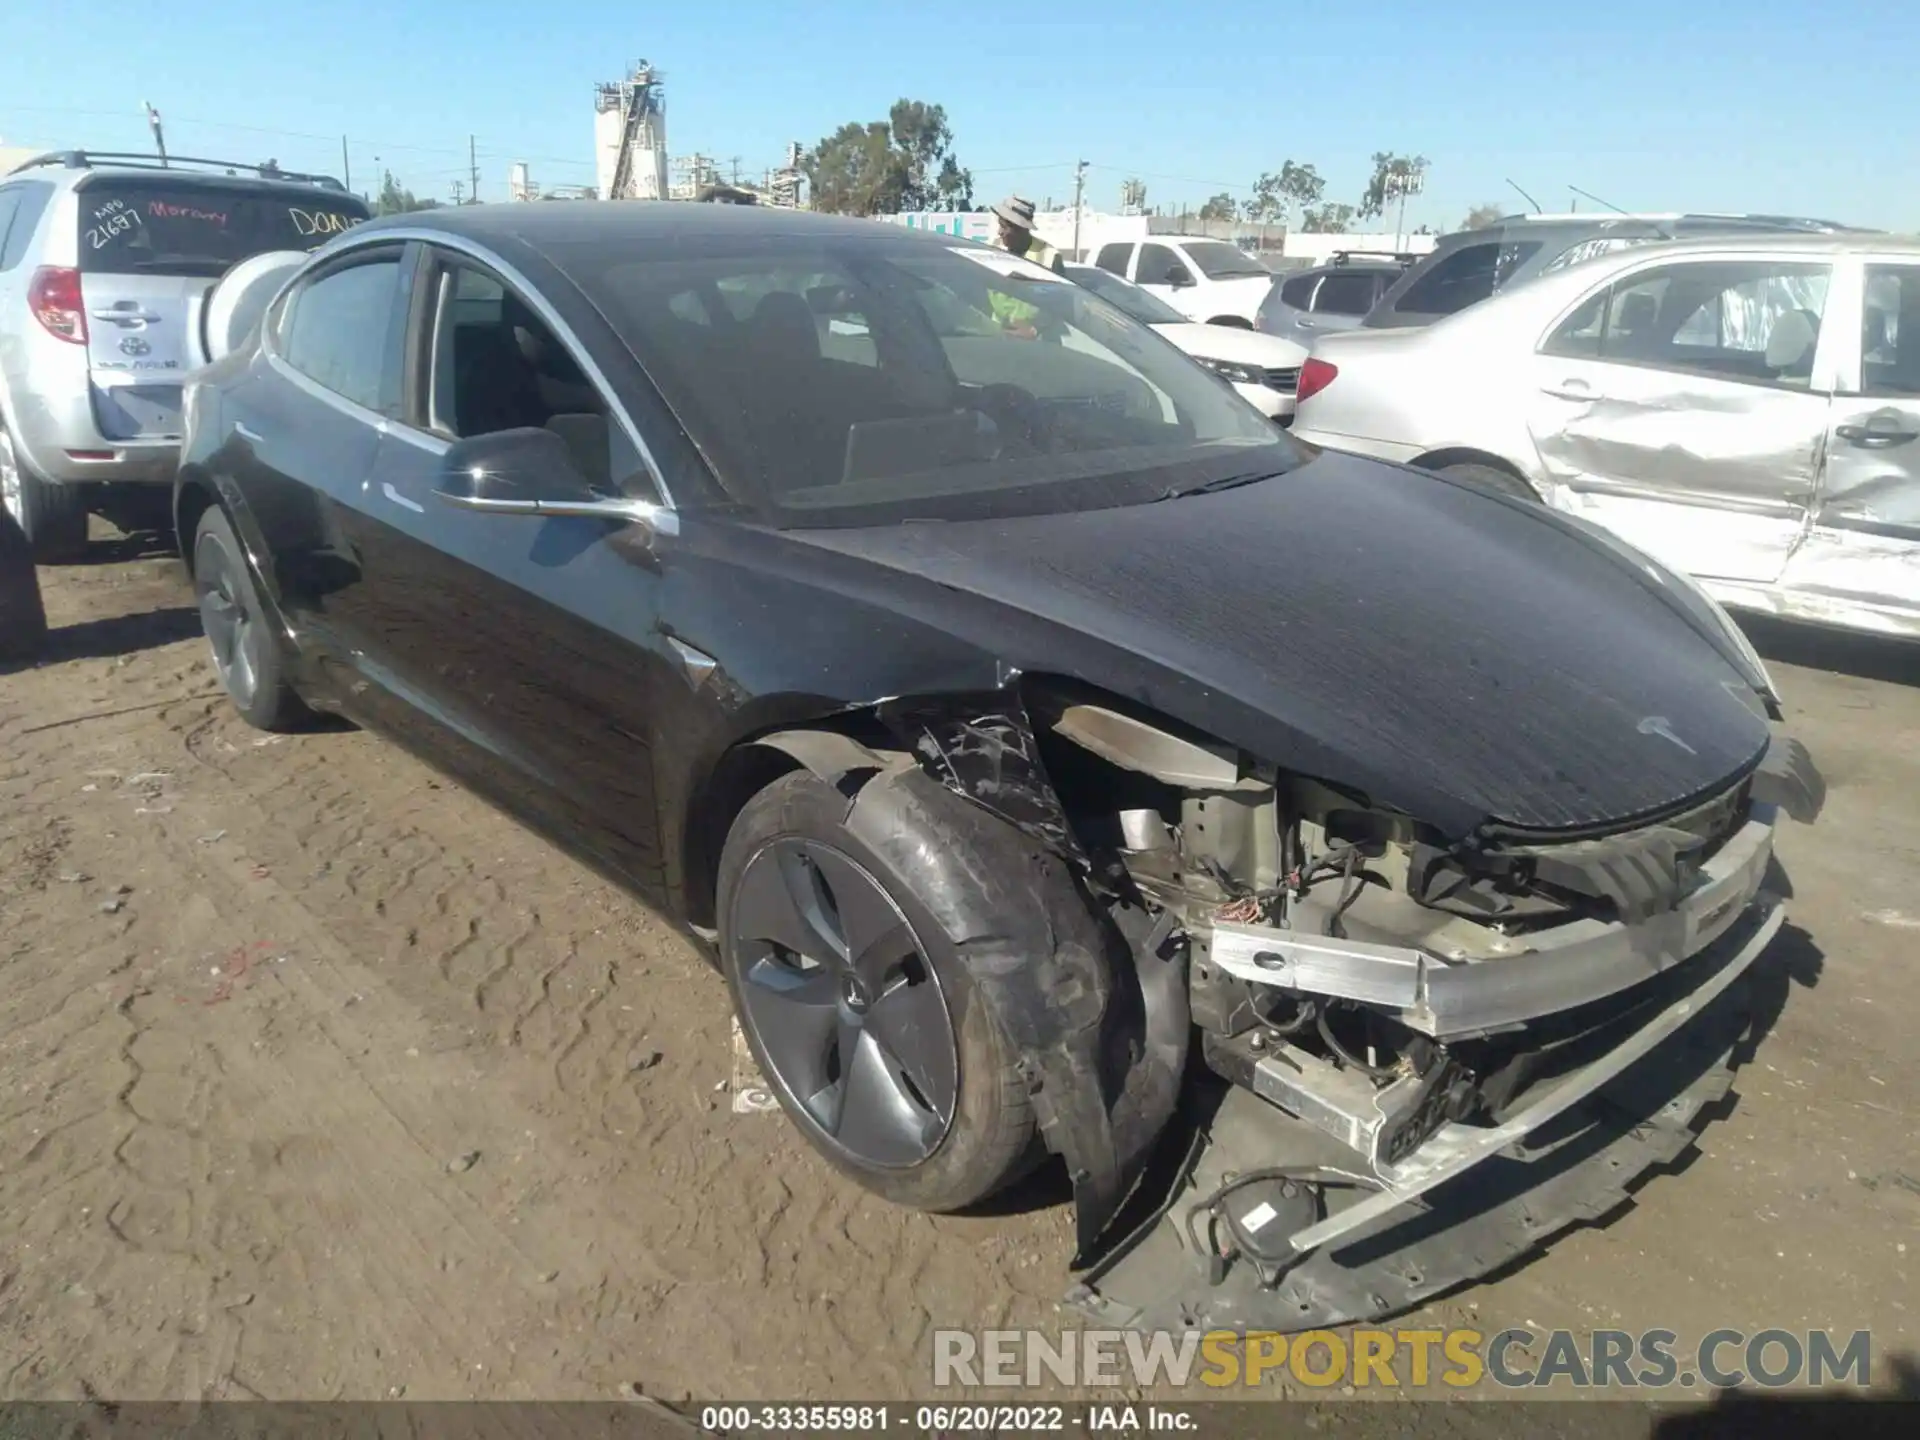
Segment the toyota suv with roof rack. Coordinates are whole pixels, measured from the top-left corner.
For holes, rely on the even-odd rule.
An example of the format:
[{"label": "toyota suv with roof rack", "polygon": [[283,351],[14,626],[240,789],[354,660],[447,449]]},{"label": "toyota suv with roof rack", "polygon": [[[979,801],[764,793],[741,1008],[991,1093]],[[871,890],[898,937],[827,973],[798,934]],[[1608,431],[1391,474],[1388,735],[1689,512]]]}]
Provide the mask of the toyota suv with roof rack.
[{"label": "toyota suv with roof rack", "polygon": [[1360,323],[1364,329],[1419,327],[1458,312],[1516,283],[1625,247],[1659,242],[1744,234],[1833,234],[1854,232],[1858,228],[1818,219],[1756,214],[1578,213],[1509,215],[1489,225],[1444,236],[1424,259],[1404,270]]},{"label": "toyota suv with roof rack", "polygon": [[0,178],[0,493],[42,562],[76,558],[86,546],[88,514],[120,486],[171,485],[181,438],[182,377],[210,354],[204,332],[209,292],[235,266],[265,252],[308,251],[370,216],[367,204],[332,177],[285,171],[274,165],[107,152],[65,151],[36,156]]},{"label": "toyota suv with roof rack", "polygon": [[1310,347],[1318,334],[1356,328],[1394,281],[1421,257],[1413,254],[1389,251],[1345,250],[1334,252],[1325,263],[1292,273],[1270,289],[1255,317],[1256,330]]}]

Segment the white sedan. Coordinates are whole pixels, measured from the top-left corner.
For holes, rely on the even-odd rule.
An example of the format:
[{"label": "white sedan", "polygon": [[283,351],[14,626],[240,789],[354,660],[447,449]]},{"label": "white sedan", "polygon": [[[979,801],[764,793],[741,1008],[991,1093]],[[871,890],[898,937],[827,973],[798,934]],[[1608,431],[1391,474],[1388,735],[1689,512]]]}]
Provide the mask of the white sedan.
[{"label": "white sedan", "polygon": [[1300,381],[1297,435],[1316,444],[1426,467],[1582,517],[1696,579],[1721,603],[1800,620],[1920,639],[1920,241],[1860,233],[1817,236],[1734,236],[1631,248],[1541,276],[1421,330],[1359,330],[1317,340]]},{"label": "white sedan", "polygon": [[1135,319],[1150,326],[1198,362],[1231,382],[1237,391],[1263,413],[1284,426],[1291,425],[1295,407],[1295,391],[1307,349],[1291,341],[1232,326],[1195,323],[1147,291],[1107,271],[1090,266],[1068,264],[1061,267],[1064,275]]}]

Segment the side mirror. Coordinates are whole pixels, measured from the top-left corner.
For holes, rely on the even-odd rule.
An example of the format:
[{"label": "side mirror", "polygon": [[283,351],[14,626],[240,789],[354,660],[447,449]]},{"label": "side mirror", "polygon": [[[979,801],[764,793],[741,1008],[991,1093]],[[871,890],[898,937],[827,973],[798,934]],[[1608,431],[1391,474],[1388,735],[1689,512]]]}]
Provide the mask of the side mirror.
[{"label": "side mirror", "polygon": [[441,501],[468,510],[504,515],[575,516],[643,523],[658,529],[662,508],[644,501],[609,497],[596,492],[576,464],[572,447],[559,434],[545,428],[525,427],[483,434],[455,441],[445,452],[434,492]]},{"label": "side mirror", "polygon": [[1191,286],[1195,283],[1191,275],[1184,267],[1175,266],[1169,268],[1165,274],[1165,283],[1174,287],[1184,287]]}]

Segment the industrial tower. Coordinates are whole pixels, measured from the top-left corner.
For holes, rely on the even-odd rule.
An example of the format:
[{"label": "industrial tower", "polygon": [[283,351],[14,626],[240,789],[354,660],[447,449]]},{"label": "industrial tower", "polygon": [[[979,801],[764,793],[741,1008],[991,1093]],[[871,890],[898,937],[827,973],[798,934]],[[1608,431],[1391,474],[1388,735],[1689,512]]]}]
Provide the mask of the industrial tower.
[{"label": "industrial tower", "polygon": [[595,142],[596,180],[601,194],[608,199],[667,199],[668,193],[663,78],[645,59],[635,63],[627,79],[595,86]]}]

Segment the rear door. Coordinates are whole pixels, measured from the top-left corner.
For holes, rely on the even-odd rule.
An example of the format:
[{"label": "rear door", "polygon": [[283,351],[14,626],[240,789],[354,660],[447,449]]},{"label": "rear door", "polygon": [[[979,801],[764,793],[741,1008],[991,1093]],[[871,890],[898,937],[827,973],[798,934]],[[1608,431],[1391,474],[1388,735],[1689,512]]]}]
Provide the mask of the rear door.
[{"label": "rear door", "polygon": [[1790,255],[1772,258],[1731,255],[1643,265],[1596,289],[1554,328],[1534,356],[1528,427],[1548,478],[1574,498],[1572,506],[1671,564],[1703,577],[1758,583],[1775,581],[1804,534],[1816,490],[1827,431],[1832,368],[1840,348],[1824,322],[1832,273],[1830,261]]},{"label": "rear door", "polygon": [[79,183],[77,252],[87,323],[93,410],[101,437],[112,441],[166,440],[180,435],[180,375],[195,364],[194,334],[205,293],[232,264],[269,249],[311,249],[365,217],[365,206],[352,196],[239,184],[214,176],[128,176],[102,173]]},{"label": "rear door", "polygon": [[[1804,581],[1818,590],[1908,621],[1920,615],[1920,256],[1866,256],[1857,354],[1842,354],[1827,443],[1826,464],[1807,560],[1821,559],[1816,576],[1809,568]],[[1797,563],[1786,579],[1799,584],[1801,566]],[[1836,305],[1836,323],[1844,312]]]}]

